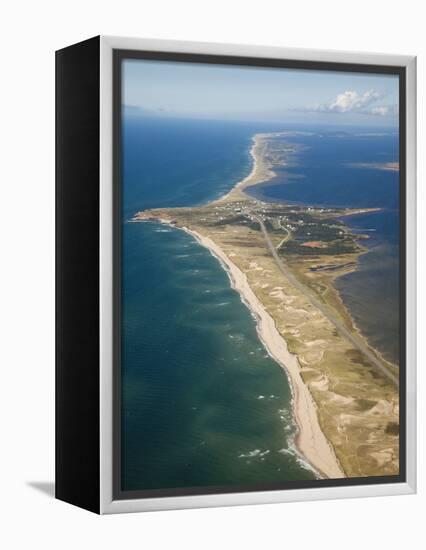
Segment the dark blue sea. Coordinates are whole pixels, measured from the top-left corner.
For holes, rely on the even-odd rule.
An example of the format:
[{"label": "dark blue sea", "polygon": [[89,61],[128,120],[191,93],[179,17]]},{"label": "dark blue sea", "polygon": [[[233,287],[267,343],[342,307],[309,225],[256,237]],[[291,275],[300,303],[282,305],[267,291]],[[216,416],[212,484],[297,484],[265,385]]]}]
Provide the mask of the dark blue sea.
[{"label": "dark blue sea", "polygon": [[[288,130],[279,125],[136,118],[128,117],[123,122],[122,354],[122,489],[128,490],[251,484],[315,478],[315,473],[294,453],[293,440],[295,429],[291,409],[291,393],[285,373],[268,355],[258,339],[254,320],[236,292],[230,288],[228,277],[215,258],[184,232],[155,223],[126,223],[136,211],[147,208],[201,204],[222,195],[250,171],[251,136],[257,132]],[[252,189],[255,194],[273,200],[352,206],[379,206],[385,209],[378,214],[350,218],[351,226],[368,231],[370,252],[362,257],[359,271],[338,280],[339,288],[357,323],[372,343],[393,360],[397,355],[397,346],[391,347],[391,334],[397,333],[397,251],[398,247],[396,173],[349,167],[353,162],[383,162],[397,160],[397,138],[393,135],[371,137],[331,134],[316,128],[321,136],[297,138],[305,146],[293,165],[278,175],[278,180]],[[336,169],[336,158],[343,160]]]},{"label": "dark blue sea", "polygon": [[266,183],[251,188],[252,195],[262,199],[316,206],[362,207],[381,208],[380,212],[345,218],[345,223],[358,232],[368,235],[369,239],[363,242],[370,251],[361,257],[357,270],[336,280],[336,286],[359,328],[373,346],[389,361],[399,365],[399,172],[359,166],[363,164],[375,165],[399,161],[399,141],[397,132],[389,130],[348,129],[344,131],[326,131],[316,130],[312,136],[295,136],[286,139],[302,147],[290,164],[277,172],[277,177]]}]

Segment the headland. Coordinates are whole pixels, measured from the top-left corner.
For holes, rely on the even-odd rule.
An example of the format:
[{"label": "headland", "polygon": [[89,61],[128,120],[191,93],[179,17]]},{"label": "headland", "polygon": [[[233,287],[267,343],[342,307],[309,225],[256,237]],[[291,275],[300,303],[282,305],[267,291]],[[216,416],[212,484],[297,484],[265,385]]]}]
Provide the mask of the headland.
[{"label": "headland", "polygon": [[346,216],[368,213],[378,209],[319,208],[261,201],[250,196],[249,187],[274,179],[276,166],[281,168],[291,161],[299,146],[291,142],[292,132],[255,134],[250,152],[253,162],[251,173],[235,185],[229,193],[203,206],[145,210],[134,215],[132,222],[155,221],[169,224],[191,234],[219,260],[229,276],[232,285],[256,317],[258,334],[268,352],[286,372],[292,388],[294,417],[298,428],[295,444],[298,450],[321,475],[328,478],[394,475],[399,471],[399,414],[398,367],[386,361],[361,335],[332,283],[336,278],[357,269],[358,258],[367,251],[362,241],[368,236],[353,233],[343,221]]}]

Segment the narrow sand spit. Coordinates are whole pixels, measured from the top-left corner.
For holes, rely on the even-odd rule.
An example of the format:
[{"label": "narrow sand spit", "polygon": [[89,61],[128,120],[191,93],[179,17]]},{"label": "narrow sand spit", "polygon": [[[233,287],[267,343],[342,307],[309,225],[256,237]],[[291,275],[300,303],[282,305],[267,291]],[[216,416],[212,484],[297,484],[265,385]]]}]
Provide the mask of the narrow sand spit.
[{"label": "narrow sand spit", "polygon": [[[190,234],[214,256],[219,260],[229,277],[233,288],[238,291],[243,302],[253,313],[257,321],[257,332],[268,353],[286,372],[291,385],[294,416],[298,430],[295,442],[298,451],[312,465],[314,469],[324,477],[332,479],[346,477],[342,469],[331,445],[323,433],[318,420],[317,407],[309,390],[301,378],[300,367],[297,356],[289,352],[286,342],[277,329],[274,320],[266,310],[249,285],[246,275],[239,269],[213,240],[185,227],[183,230]],[[274,177],[274,172],[263,164],[259,150],[262,146],[262,140],[263,134],[255,134],[250,152],[253,161],[252,169],[249,175],[239,182],[225,195],[209,204],[225,201],[232,195],[238,196],[244,189],[261,181],[265,181]],[[159,219],[161,223],[170,224],[169,220]]]},{"label": "narrow sand spit", "polygon": [[253,160],[251,172],[243,179],[235,184],[226,194],[211,202],[210,204],[219,203],[228,199],[233,195],[237,195],[240,190],[242,193],[245,188],[256,184],[262,181],[266,181],[275,176],[274,172],[263,164],[259,150],[262,146],[262,140],[263,134],[255,134],[252,139],[252,145],[250,151],[250,155]]},{"label": "narrow sand spit", "polygon": [[[249,285],[246,276],[211,239],[186,228],[182,228],[213,254],[222,264],[229,276],[233,288],[238,291],[244,303],[255,315],[257,322],[257,330],[260,338],[271,357],[285,370],[288,375],[292,391],[294,414],[298,429],[298,433],[295,442],[298,450],[303,456],[322,476],[333,479],[345,477],[332,447],[322,431],[318,421],[316,405],[308,388],[302,380],[297,356],[289,352],[286,342],[277,329],[274,320],[266,310]],[[171,223],[167,220],[159,220],[163,223]]]},{"label": "narrow sand spit", "polygon": [[[310,308],[308,313],[291,305],[294,300],[285,294],[282,287],[273,286],[273,280],[263,284],[254,282],[250,286],[246,275],[232,262],[237,255],[233,251],[226,252],[213,240],[193,230],[179,226],[178,228],[185,230],[194,237],[218,259],[230,278],[232,287],[239,292],[242,300],[251,311],[257,320],[257,330],[259,337],[270,355],[286,372],[292,391],[292,404],[293,413],[298,429],[295,439],[296,450],[324,477],[333,478],[342,478],[346,475],[335,454],[333,447],[322,431],[318,418],[318,407],[308,387],[304,382],[301,375],[301,361],[296,354],[290,353],[286,341],[279,332],[273,319],[255,293],[258,288],[268,288],[270,297],[280,299],[279,310],[284,307],[286,311],[317,318],[321,313],[318,308]],[[277,134],[256,134],[252,139],[250,154],[253,161],[250,173],[240,181],[225,195],[207,204],[209,206],[221,206],[238,201],[256,201],[247,194],[247,188],[258,183],[267,181],[274,177],[273,164],[268,158],[264,137],[284,134]],[[314,351],[319,344],[318,340],[311,342],[312,348],[310,352],[304,355],[304,369],[324,350]],[[177,225],[169,219],[162,220],[155,212],[150,218],[138,212],[132,221],[141,221],[153,218],[165,224]],[[341,213],[341,217],[381,210],[377,209],[350,209]],[[354,415],[341,414],[337,420],[343,425],[357,419]],[[352,401],[336,394],[335,398],[329,395],[330,402],[344,404],[342,398],[349,406]],[[383,416],[395,412],[384,410],[381,404],[369,414]],[[288,325],[286,330],[294,338],[300,338],[300,331],[293,325]],[[322,389],[328,388],[328,379],[324,379],[310,383],[319,385]],[[254,260],[246,271],[256,272],[259,268]],[[388,457],[386,453],[377,457],[375,461],[385,463]],[[262,281],[271,279],[271,274],[261,268],[263,273]],[[352,324],[359,337],[363,337],[352,318]],[[217,233],[219,239],[225,234],[225,230]],[[338,293],[336,295],[344,308],[342,299]],[[355,466],[357,476],[359,472],[358,462]],[[165,213],[164,217],[168,218],[169,213]],[[187,225],[193,225],[188,220]],[[349,476],[351,472],[348,466]]]}]

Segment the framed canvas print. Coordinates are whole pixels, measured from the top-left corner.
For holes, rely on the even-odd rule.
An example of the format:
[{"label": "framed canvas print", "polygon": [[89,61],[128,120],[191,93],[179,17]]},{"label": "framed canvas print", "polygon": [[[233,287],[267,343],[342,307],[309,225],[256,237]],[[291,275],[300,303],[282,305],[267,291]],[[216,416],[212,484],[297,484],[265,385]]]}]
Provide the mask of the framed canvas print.
[{"label": "framed canvas print", "polygon": [[57,241],[56,497],[98,513],[107,513],[409,493],[415,490],[415,57],[100,37],[57,51],[56,95],[57,131]]}]

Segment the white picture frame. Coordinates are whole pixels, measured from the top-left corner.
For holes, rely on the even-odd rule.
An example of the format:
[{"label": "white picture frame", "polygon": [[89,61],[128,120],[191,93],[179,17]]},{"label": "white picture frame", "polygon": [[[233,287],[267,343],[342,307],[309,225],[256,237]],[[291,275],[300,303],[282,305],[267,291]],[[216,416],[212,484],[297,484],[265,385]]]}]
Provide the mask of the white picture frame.
[{"label": "white picture frame", "polygon": [[[260,46],[168,41],[101,36],[101,78],[100,101],[101,107],[100,174],[100,308],[101,330],[100,348],[101,454],[101,513],[114,513],[241,505],[312,500],[409,494],[416,492],[416,59],[410,56],[300,49],[291,49]],[[115,49],[251,57],[312,61],[400,66],[406,69],[406,131],[407,245],[407,354],[406,387],[407,395],[406,456],[407,474],[405,483],[283,490],[258,492],[179,496],[141,499],[113,500],[112,471],[113,443],[111,418],[112,414],[113,377],[112,370],[113,353],[111,344],[113,325],[112,283],[113,261],[111,244],[113,236],[111,212],[113,208],[112,123],[112,77],[113,53]]]}]

